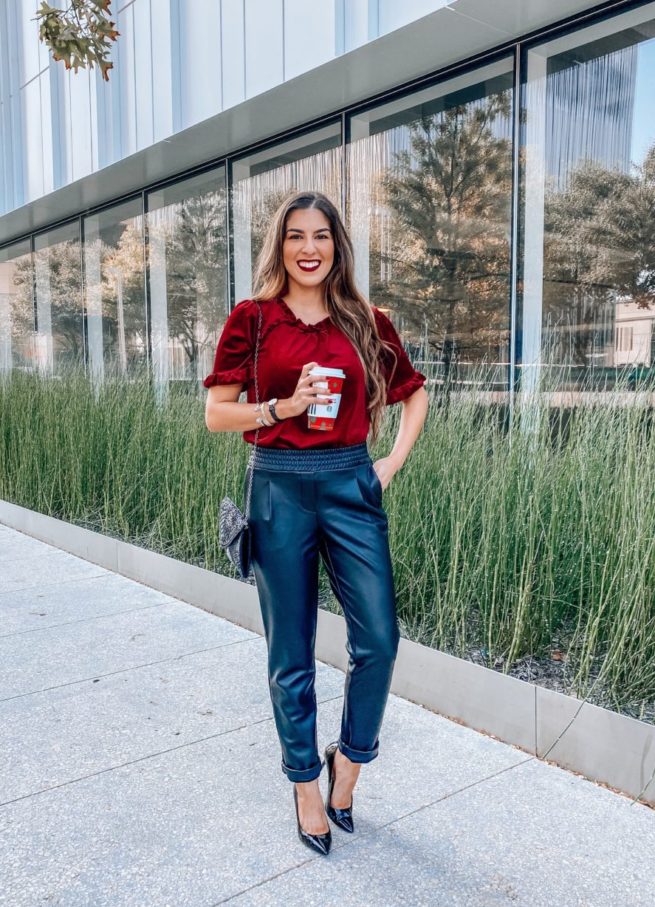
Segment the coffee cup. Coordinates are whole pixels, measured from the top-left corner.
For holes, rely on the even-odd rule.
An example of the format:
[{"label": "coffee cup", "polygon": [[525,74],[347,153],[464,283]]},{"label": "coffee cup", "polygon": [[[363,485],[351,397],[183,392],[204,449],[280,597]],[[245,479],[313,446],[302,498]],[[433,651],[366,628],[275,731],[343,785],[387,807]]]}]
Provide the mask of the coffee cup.
[{"label": "coffee cup", "polygon": [[342,369],[316,366],[310,370],[309,374],[325,376],[327,381],[314,382],[314,386],[326,388],[329,393],[321,395],[317,398],[330,399],[329,403],[313,403],[308,406],[308,427],[312,429],[328,431],[333,429],[339,408],[343,383],[345,379],[345,373]]}]

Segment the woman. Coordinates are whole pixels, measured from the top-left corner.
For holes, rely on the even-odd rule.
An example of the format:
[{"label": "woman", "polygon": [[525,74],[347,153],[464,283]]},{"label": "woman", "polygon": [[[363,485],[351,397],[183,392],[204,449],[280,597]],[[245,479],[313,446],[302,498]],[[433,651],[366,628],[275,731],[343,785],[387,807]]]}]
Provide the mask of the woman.
[{"label": "woman", "polygon": [[[352,794],[361,766],[378,756],[378,739],[399,641],[387,519],[381,494],[407,457],[425,421],[428,403],[424,376],[413,367],[389,318],[365,299],[355,286],[352,245],[335,206],[320,192],[300,192],[285,201],[273,217],[255,271],[256,296],[238,303],[227,319],[217,345],[213,371],[203,382],[209,390],[205,418],[209,431],[242,431],[245,442],[253,443],[258,429],[250,513],[253,565],[267,643],[269,688],[282,754],[282,770],[293,783],[298,835],[303,843],[327,855],[332,838],[326,814],[345,831],[353,831]],[[314,647],[317,619],[319,554],[323,560],[333,590],[345,613],[349,654],[340,737],[325,749],[329,787],[324,809],[318,781],[322,766],[317,744]],[[331,431],[308,425],[308,406],[328,403],[320,367],[341,369],[345,374],[338,411]],[[401,401],[404,407],[397,437],[389,455],[372,462],[366,443],[369,430],[376,441],[385,405]],[[253,362],[260,306],[262,319],[256,370],[261,409],[256,412]],[[245,387],[248,402],[236,402]]]}]

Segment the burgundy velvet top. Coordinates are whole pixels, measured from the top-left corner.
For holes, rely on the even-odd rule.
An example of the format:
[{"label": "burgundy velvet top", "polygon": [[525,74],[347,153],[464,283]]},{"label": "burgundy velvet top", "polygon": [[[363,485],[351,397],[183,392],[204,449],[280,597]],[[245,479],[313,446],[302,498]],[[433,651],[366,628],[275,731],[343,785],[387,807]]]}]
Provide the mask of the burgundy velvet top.
[{"label": "burgundy velvet top", "polygon": [[[307,324],[297,317],[281,297],[261,301],[262,317],[258,362],[258,385],[260,401],[276,397],[282,399],[293,395],[303,364],[315,360],[319,365],[342,368],[346,374],[338,413],[333,430],[327,431],[307,428],[307,411],[269,427],[259,428],[258,445],[277,448],[324,448],[348,446],[366,441],[370,425],[366,407],[366,394],[364,370],[354,346],[346,335],[327,316],[317,323]],[[202,382],[206,386],[241,383],[247,394],[247,401],[255,404],[253,361],[259,309],[255,301],[246,299],[239,302],[228,316],[218,342],[212,371]],[[392,344],[397,356],[397,364],[389,381],[394,359],[387,353],[383,354],[383,365],[387,379],[387,405],[406,399],[425,383],[426,377],[414,368],[390,319],[376,307],[372,306],[380,337]],[[256,428],[243,432],[243,440],[254,444]]]}]

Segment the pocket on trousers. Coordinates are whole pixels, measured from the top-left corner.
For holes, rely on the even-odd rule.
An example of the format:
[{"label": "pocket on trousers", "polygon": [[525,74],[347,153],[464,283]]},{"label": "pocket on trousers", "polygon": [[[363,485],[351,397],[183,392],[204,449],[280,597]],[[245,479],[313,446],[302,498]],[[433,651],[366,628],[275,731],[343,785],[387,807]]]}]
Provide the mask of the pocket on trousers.
[{"label": "pocket on trousers", "polygon": [[372,464],[371,463],[370,469],[374,486],[376,488],[380,503],[382,502],[383,493],[383,489],[381,481],[379,477]]},{"label": "pocket on trousers", "polygon": [[371,504],[376,508],[382,508],[382,503],[383,491],[381,482],[371,462],[357,472],[357,480],[362,496],[366,502]]},{"label": "pocket on trousers", "polygon": [[[259,520],[270,521],[272,511],[271,500],[270,480],[262,471],[255,469],[253,475],[252,490],[250,506],[250,520],[254,522]],[[244,510],[246,505],[247,495],[249,466],[246,471],[246,476],[244,482]]]}]

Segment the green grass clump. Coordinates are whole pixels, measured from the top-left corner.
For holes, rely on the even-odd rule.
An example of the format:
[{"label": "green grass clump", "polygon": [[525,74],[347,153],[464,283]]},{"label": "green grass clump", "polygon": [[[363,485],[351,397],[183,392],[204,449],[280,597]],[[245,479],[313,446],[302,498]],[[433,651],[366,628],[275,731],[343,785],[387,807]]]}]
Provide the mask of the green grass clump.
[{"label": "green grass clump", "polygon": [[[404,636],[459,656],[482,651],[488,664],[509,672],[526,655],[549,659],[554,650],[565,669],[568,691],[609,707],[636,709],[640,716],[655,699],[655,446],[652,435],[653,387],[630,391],[620,375],[610,392],[584,389],[572,407],[546,392],[523,400],[519,394],[510,413],[506,399],[493,403],[484,392],[444,386],[432,389],[428,420],[407,461],[385,491],[400,622]],[[243,479],[249,448],[238,433],[209,433],[204,422],[204,394],[186,386],[164,397],[145,372],[124,379],[108,377],[95,388],[80,369],[72,369],[55,380],[17,373],[0,384],[0,498],[223,573],[235,575],[216,538],[218,503],[226,493],[243,504]],[[374,459],[391,451],[403,407],[388,410],[383,434],[372,451]]]}]

